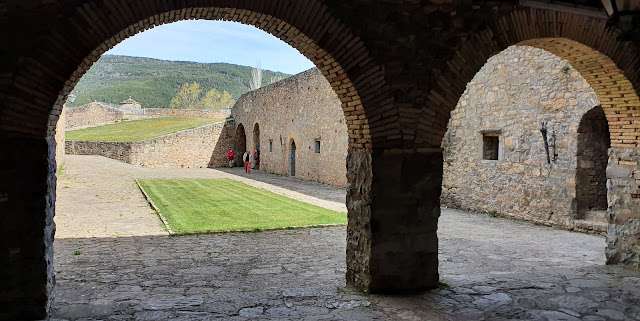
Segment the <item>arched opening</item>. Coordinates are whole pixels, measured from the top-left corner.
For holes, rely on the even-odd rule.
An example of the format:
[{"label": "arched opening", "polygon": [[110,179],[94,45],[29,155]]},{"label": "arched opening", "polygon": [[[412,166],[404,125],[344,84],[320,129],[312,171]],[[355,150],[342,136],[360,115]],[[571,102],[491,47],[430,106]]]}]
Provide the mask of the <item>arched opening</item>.
[{"label": "arched opening", "polygon": [[608,206],[607,199],[607,182],[606,171],[608,160],[608,150],[610,147],[610,136],[608,123],[606,119],[605,114],[601,107],[597,106],[587,112],[581,119],[578,130],[576,185],[577,218],[582,219],[591,219],[606,223],[606,211]]},{"label": "arched opening", "polygon": [[261,151],[260,138],[260,128],[258,123],[255,123],[253,130],[253,138],[254,150],[255,156],[254,154],[255,160],[255,169],[260,169],[260,160],[261,162],[260,155]]},{"label": "arched opening", "polygon": [[247,151],[246,134],[243,124],[238,124],[235,132],[234,139],[235,151],[238,156],[236,159],[236,166],[240,167],[244,166],[242,158],[242,155]]},{"label": "arched opening", "polygon": [[292,138],[289,147],[288,159],[289,167],[289,175],[292,176],[296,176],[296,146],[295,142]]}]

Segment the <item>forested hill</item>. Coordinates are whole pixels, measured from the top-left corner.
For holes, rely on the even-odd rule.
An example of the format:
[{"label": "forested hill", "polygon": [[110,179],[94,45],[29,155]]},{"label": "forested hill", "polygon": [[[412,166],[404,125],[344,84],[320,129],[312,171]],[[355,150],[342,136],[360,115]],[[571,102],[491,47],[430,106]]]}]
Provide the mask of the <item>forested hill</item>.
[{"label": "forested hill", "polygon": [[[67,102],[67,106],[79,106],[94,101],[113,103],[120,103],[130,96],[144,107],[169,107],[171,99],[185,82],[198,82],[202,89],[202,97],[208,91],[215,88],[222,92],[226,90],[237,100],[240,95],[250,90],[250,83],[252,71],[251,67],[222,63],[203,63],[168,61],[146,58],[111,55],[103,55],[82,78],[72,93],[77,96],[74,103]],[[263,71],[263,85],[269,84],[274,79],[286,78],[290,75],[276,72]]]}]

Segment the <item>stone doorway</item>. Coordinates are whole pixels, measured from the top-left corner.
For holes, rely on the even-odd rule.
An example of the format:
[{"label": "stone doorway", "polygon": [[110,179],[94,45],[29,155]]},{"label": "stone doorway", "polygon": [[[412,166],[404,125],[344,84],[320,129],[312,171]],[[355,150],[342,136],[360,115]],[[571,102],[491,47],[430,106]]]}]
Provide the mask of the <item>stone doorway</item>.
[{"label": "stone doorway", "polygon": [[255,148],[254,153],[255,151],[254,159],[255,157],[255,169],[259,169],[260,167],[260,128],[258,123],[257,122],[254,126],[253,133],[253,143]]},{"label": "stone doorway", "polygon": [[246,143],[246,136],[244,126],[241,124],[239,124],[236,130],[234,141],[235,141],[235,150],[238,157],[236,157],[236,166],[238,166],[242,167],[243,165],[242,155],[246,152],[247,148]]},{"label": "stone doorway", "polygon": [[289,170],[290,176],[295,176],[296,166],[296,145],[294,140],[291,140],[290,148],[289,153]]},{"label": "stone doorway", "polygon": [[577,161],[576,176],[576,198],[577,208],[576,219],[587,219],[606,222],[605,213],[607,206],[607,184],[606,169],[608,161],[608,149],[611,147],[608,123],[603,110],[599,105],[585,113],[581,120],[578,129]]}]

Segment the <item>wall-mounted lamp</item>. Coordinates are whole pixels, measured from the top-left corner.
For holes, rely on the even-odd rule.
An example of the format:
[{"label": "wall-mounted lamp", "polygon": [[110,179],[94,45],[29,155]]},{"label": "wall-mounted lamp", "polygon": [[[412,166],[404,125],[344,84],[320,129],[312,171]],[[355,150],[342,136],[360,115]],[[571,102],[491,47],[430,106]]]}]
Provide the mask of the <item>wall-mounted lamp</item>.
[{"label": "wall-mounted lamp", "polygon": [[557,162],[558,157],[556,145],[556,142],[557,138],[555,130],[553,130],[551,137],[551,147],[552,151],[550,153],[550,146],[549,141],[547,135],[548,131],[547,126],[547,122],[542,122],[541,125],[540,131],[542,134],[546,153],[547,159],[547,163],[550,164],[552,160]]},{"label": "wall-mounted lamp", "polygon": [[556,145],[557,136],[555,130],[553,130],[552,135],[552,143],[551,141],[552,147],[552,159],[553,161],[557,161],[558,159],[558,155]]},{"label": "wall-mounted lamp", "polygon": [[549,148],[548,140],[547,135],[547,123],[542,121],[540,131],[543,137],[544,144],[547,158],[548,165],[549,164],[551,163]]}]

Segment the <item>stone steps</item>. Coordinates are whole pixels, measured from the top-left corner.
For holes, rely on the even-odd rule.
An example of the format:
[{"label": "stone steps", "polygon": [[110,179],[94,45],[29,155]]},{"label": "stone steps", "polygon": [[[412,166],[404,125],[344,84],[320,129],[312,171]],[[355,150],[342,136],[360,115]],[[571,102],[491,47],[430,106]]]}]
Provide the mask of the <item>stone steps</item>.
[{"label": "stone steps", "polygon": [[604,223],[608,223],[608,219],[607,212],[606,210],[601,210],[597,211],[588,211],[585,213],[584,220],[594,222]]},{"label": "stone steps", "polygon": [[578,220],[574,220],[574,230],[579,231],[596,233],[601,234],[606,234],[608,226],[608,223],[601,222],[582,219]]}]

